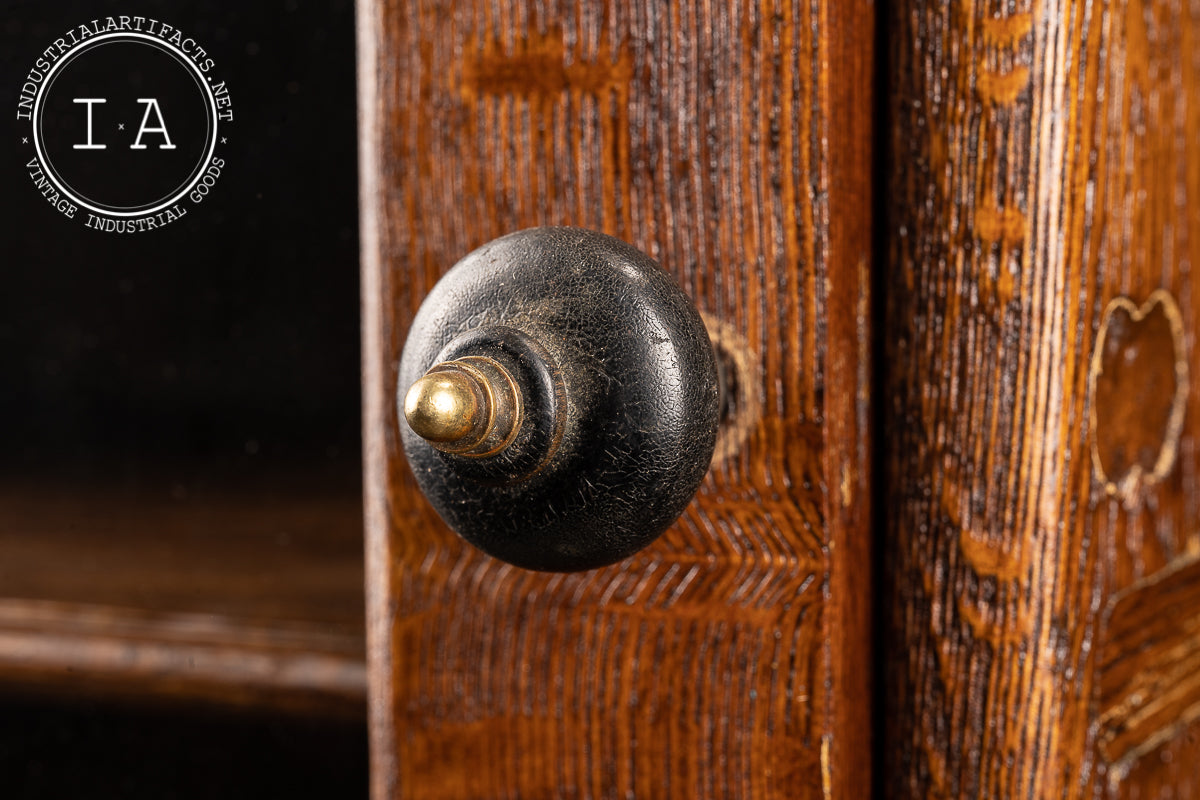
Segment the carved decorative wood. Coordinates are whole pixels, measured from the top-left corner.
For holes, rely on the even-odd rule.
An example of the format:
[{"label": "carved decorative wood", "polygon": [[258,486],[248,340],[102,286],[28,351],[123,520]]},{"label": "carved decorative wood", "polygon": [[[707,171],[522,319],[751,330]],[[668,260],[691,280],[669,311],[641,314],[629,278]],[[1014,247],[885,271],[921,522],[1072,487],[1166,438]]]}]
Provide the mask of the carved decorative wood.
[{"label": "carved decorative wood", "polygon": [[[505,0],[456,2],[367,0],[359,5],[367,475],[368,598],[374,797],[593,797],[862,797],[869,782],[868,310],[872,17],[866,0],[745,4]],[[679,523],[643,553],[613,568],[575,574],[532,574],[490,559],[456,539],[420,496],[399,448],[395,366],[409,322],[434,281],[460,257],[500,234],[544,223],[595,228],[627,240],[657,258],[696,300],[735,379],[730,421],[707,481]]]},{"label": "carved decorative wood", "polygon": [[888,376],[885,542],[890,573],[885,728],[889,795],[897,797],[1191,797],[1199,791],[1196,593],[1200,591],[1200,465],[1194,322],[1200,290],[1191,273],[1200,261],[1200,6],[1180,0],[1122,0],[1108,3],[900,1],[892,9],[890,247],[885,363]]}]

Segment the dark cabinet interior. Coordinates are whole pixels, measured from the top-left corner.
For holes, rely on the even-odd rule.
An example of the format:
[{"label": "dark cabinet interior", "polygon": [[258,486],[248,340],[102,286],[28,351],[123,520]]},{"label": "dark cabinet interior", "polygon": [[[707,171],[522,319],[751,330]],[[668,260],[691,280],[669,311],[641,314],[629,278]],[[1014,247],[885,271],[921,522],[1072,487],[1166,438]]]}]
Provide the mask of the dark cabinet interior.
[{"label": "dark cabinet interior", "polygon": [[[242,111],[231,126],[232,154],[218,193],[170,228],[134,235],[105,234],[70,224],[39,199],[16,156],[0,163],[0,206],[7,223],[0,315],[0,770],[34,795],[73,793],[72,784],[41,781],[38,771],[66,776],[111,759],[102,755],[146,748],[157,761],[128,762],[135,783],[174,796],[206,796],[201,777],[193,794],[163,765],[177,759],[179,780],[197,763],[240,764],[232,750],[262,748],[264,771],[273,758],[304,762],[303,752],[328,752],[323,764],[351,783],[365,773],[365,711],[353,3],[149,2],[139,11],[187,26],[217,54]],[[0,31],[0,73],[17,76],[60,31],[108,12],[95,3],[7,3]],[[141,796],[96,777],[89,796]]]},{"label": "dark cabinet interior", "polygon": [[334,798],[366,796],[367,784],[366,736],[363,721],[189,704],[132,705],[97,699],[28,697],[0,693],[0,761],[6,798],[120,798],[126,800],[217,798],[224,800],[256,800],[263,797]]}]

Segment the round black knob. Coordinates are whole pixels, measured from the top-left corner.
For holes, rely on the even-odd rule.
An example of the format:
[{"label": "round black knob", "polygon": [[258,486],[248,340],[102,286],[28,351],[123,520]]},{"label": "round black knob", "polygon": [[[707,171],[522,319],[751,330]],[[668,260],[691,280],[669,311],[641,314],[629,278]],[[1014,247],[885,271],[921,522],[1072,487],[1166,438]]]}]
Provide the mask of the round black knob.
[{"label": "round black knob", "polygon": [[491,555],[524,568],[559,571],[583,570],[619,561],[653,541],[678,517],[702,481],[712,456],[718,425],[718,378],[712,346],[696,308],[665,271],[639,250],[605,234],[574,228],[534,228],[502,237],[467,255],[447,273],[426,298],[411,327],[400,364],[398,400],[404,450],[421,489],[445,521],[464,538]]}]

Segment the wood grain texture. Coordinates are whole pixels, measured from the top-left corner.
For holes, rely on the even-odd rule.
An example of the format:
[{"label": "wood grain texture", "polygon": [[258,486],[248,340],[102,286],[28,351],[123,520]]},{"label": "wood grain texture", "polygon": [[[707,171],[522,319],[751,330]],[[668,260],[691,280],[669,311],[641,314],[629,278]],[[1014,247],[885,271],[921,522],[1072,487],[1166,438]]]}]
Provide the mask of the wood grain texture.
[{"label": "wood grain texture", "polygon": [[0,600],[0,684],[40,693],[94,697],[116,697],[145,704],[167,700],[202,701],[218,705],[259,707],[364,720],[366,672],[362,637],[310,623],[255,620],[211,614],[187,614],[43,601]]},{"label": "wood grain texture", "polygon": [[[374,796],[378,798],[861,797],[870,783],[867,478],[869,324],[871,8],[863,1],[733,4],[586,1],[368,2],[359,6],[367,469],[368,601]],[[633,243],[658,259],[696,300],[731,362],[754,370],[739,376],[737,417],[721,459],[680,521],[646,551],[615,567],[567,576],[525,572],[485,557],[456,539],[420,497],[398,446],[394,370],[408,324],[431,286],[457,259],[493,237],[542,223],[599,229]]]},{"label": "wood grain texture", "polygon": [[[1200,256],[1200,162],[1194,139],[1200,118],[1200,5],[1179,0],[1123,0],[1101,3],[900,0],[892,9],[890,263],[885,331],[888,387],[885,536],[890,578],[885,729],[890,797],[1187,797],[1196,789],[1195,717],[1186,703],[1158,707],[1154,720],[1143,720],[1117,676],[1152,681],[1172,669],[1190,671],[1186,655],[1138,641],[1127,591],[1148,586],[1140,599],[1163,613],[1187,613],[1165,598],[1194,593],[1200,576],[1186,570],[1200,549],[1197,419],[1195,316],[1200,293],[1191,273]],[[1180,648],[1197,645],[1186,615],[1166,638]],[[1165,305],[1178,306],[1178,336]],[[1170,398],[1181,381],[1181,413]]]},{"label": "wood grain texture", "polygon": [[[1200,720],[1200,559],[1183,557],[1179,566],[1159,571],[1114,595],[1103,619],[1104,640],[1096,660],[1095,683],[1098,747],[1107,769],[1108,784],[1119,785],[1142,760],[1164,762],[1160,759],[1145,759],[1160,746],[1178,739],[1181,730]],[[1200,763],[1194,762],[1192,785],[1200,789]],[[1180,796],[1191,796],[1193,791],[1185,791]]]},{"label": "wood grain texture", "polygon": [[365,717],[366,676],[362,584],[361,500],[353,487],[331,491],[323,480],[207,490],[186,497],[131,489],[115,479],[108,484],[8,479],[0,490],[0,682],[28,689],[91,695],[116,695],[143,700],[181,698]]}]

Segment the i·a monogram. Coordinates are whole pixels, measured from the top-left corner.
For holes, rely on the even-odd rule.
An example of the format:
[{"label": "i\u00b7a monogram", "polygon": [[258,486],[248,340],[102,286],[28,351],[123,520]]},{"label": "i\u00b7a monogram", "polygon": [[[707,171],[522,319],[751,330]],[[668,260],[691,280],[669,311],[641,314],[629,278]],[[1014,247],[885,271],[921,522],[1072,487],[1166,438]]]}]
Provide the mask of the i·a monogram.
[{"label": "i\u00b7a monogram", "polygon": [[[142,144],[143,136],[148,133],[161,133],[164,142],[158,146],[162,150],[172,150],[176,148],[171,140],[156,98],[138,98],[137,102],[146,106],[134,143],[128,149],[139,150],[147,149],[147,145]],[[107,98],[74,98],[73,103],[86,105],[87,111],[87,142],[73,145],[74,150],[107,150],[107,144],[97,144],[93,139],[94,105],[107,103]],[[149,120],[152,112],[157,120],[157,127],[147,127]]]}]

